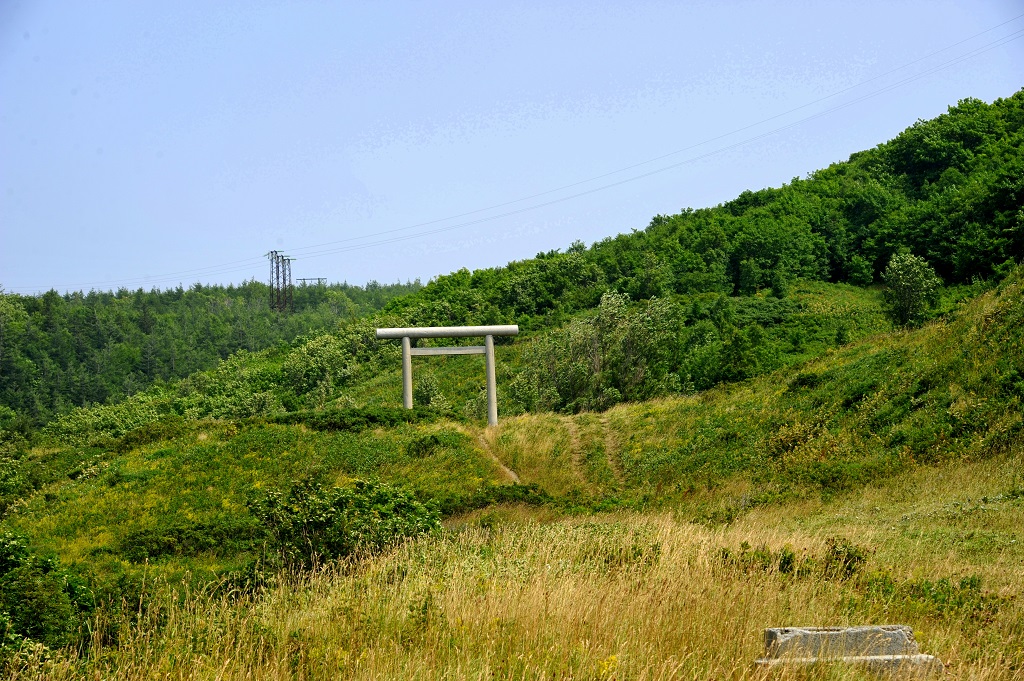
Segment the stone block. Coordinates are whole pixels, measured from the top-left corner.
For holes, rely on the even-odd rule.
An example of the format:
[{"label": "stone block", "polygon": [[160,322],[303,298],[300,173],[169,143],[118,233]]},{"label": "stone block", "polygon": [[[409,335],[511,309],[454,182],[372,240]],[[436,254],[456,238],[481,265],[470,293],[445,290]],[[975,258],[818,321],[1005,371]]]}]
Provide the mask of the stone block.
[{"label": "stone block", "polygon": [[773,658],[785,656],[802,657],[837,657],[863,655],[913,655],[920,652],[910,627],[901,625],[885,625],[880,626],[828,627],[810,627],[770,628],[765,630],[765,655]]},{"label": "stone block", "polygon": [[765,630],[765,657],[755,661],[759,667],[772,668],[779,666],[798,667],[822,664],[841,664],[861,667],[870,672],[885,676],[916,677],[940,674],[945,670],[942,662],[933,656],[920,653],[911,628],[903,625],[886,625],[882,626],[836,627],[802,627],[770,628]]}]

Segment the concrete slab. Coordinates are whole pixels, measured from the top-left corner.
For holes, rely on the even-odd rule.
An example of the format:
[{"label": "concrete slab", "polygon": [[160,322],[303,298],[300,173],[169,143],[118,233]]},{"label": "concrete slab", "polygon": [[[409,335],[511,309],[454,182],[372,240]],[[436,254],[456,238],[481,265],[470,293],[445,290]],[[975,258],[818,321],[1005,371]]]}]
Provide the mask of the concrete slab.
[{"label": "concrete slab", "polygon": [[913,655],[920,652],[910,627],[902,625],[881,625],[883,626],[769,628],[765,630],[765,655],[772,658],[785,656],[806,657],[836,657],[864,655]]},{"label": "concrete slab", "polygon": [[756,660],[754,664],[765,668],[838,664],[856,666],[881,675],[907,677],[921,677],[944,673],[944,664],[932,655],[921,654],[910,627],[903,625],[846,627],[798,627],[770,628],[765,630],[765,657]]}]

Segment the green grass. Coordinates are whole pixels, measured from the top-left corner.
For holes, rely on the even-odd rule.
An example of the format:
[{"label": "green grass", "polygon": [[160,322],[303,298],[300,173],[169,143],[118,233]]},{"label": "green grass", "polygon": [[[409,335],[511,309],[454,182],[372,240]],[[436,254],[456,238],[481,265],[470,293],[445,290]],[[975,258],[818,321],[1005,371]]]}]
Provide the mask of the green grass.
[{"label": "green grass", "polygon": [[[830,495],[896,474],[915,465],[962,458],[979,459],[999,453],[1020,440],[1022,384],[1018,367],[1024,366],[1024,312],[1017,280],[988,294],[919,330],[879,334],[739,385],[726,385],[697,395],[615,407],[599,418],[589,414],[572,417],[527,415],[506,421],[497,442],[523,443],[500,455],[514,469],[526,450],[533,454],[520,476],[553,492],[564,492],[575,475],[578,490],[618,491],[637,500],[664,503],[669,499],[701,508],[704,499],[736,504],[739,509],[767,501],[813,494]],[[722,485],[740,485],[745,489],[738,500],[721,493]],[[565,444],[596,428],[604,434],[591,435],[569,452]],[[603,449],[607,463],[595,457]]]},{"label": "green grass", "polygon": [[[677,508],[690,519],[728,522],[760,505],[804,498],[827,497],[912,469],[916,464],[990,456],[1019,441],[1021,388],[1015,367],[1022,365],[1020,281],[1016,279],[917,331],[880,332],[876,291],[808,282],[793,292],[807,316],[820,321],[821,333],[802,345],[810,356],[767,375],[694,395],[621,405],[601,414],[529,414],[505,418],[496,431],[474,421],[450,421],[426,413],[405,424],[395,408],[401,385],[398,369],[369,378],[368,407],[282,415],[283,424],[259,418],[190,420],[171,416],[137,427],[118,439],[29,453],[22,466],[40,480],[39,490],[10,513],[4,525],[29,536],[38,550],[55,553],[65,562],[112,575],[141,567],[129,543],[145,533],[211,534],[219,538],[150,560],[146,569],[203,576],[233,570],[252,558],[247,502],[257,495],[307,480],[343,485],[354,478],[377,479],[407,487],[451,511],[487,503],[486,489],[509,482],[509,474],[536,487],[559,508],[581,511],[614,508]],[[445,398],[476,383],[477,357],[430,360]],[[246,363],[244,356],[206,380],[274,374],[270,355]],[[826,341],[839,319],[860,339],[838,348]],[[526,340],[499,349],[505,371],[512,372]],[[392,401],[372,397],[391,394]]]},{"label": "green grass", "polygon": [[[65,562],[107,562],[109,569],[124,561],[119,545],[127,535],[168,526],[224,523],[247,515],[246,500],[264,490],[289,487],[297,481],[314,480],[337,485],[355,478],[376,478],[412,487],[429,497],[471,493],[485,482],[498,480],[497,464],[481,452],[479,444],[455,424],[405,425],[353,433],[316,432],[301,426],[254,424],[245,426],[212,421],[193,424],[188,432],[170,441],[161,441],[96,463],[87,474],[48,485],[8,520],[8,526],[30,535],[41,549],[55,551]],[[167,561],[183,569],[195,562],[207,569],[234,565],[233,556],[215,554],[211,555],[180,556]],[[421,445],[429,437],[427,449]]]}]

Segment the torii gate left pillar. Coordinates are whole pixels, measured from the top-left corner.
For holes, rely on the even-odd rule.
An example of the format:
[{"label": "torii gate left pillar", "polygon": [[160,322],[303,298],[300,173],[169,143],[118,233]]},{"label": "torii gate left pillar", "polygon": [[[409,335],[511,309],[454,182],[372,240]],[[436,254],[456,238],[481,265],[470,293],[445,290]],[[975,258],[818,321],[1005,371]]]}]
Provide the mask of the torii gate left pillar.
[{"label": "torii gate left pillar", "polygon": [[[402,356],[403,378],[403,404],[406,409],[413,409],[412,370],[411,356],[481,354],[485,355],[488,416],[488,426],[497,425],[497,397],[495,367],[494,336],[511,336],[518,335],[519,330],[517,325],[490,325],[488,326],[442,327],[380,328],[375,331],[378,339],[401,339],[403,352]],[[411,338],[478,337],[482,335],[485,339],[485,346],[468,346],[411,348]]]}]

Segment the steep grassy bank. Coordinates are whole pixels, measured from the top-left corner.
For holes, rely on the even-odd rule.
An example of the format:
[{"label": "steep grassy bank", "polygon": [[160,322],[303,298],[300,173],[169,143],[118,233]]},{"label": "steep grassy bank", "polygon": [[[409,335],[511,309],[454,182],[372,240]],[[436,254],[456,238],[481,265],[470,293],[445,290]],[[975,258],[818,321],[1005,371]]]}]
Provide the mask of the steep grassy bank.
[{"label": "steep grassy bank", "polygon": [[1001,286],[919,330],[893,332],[834,349],[804,363],[734,386],[725,386],[696,395],[621,406],[602,414],[584,414],[573,417],[529,415],[507,420],[498,433],[491,433],[492,450],[526,482],[535,482],[558,493],[618,495],[663,503],[667,498],[680,501],[725,520],[755,504],[811,493],[830,494],[892,475],[920,463],[983,458],[1002,452],[1020,441],[1024,392],[1024,311],[1019,274]]}]

